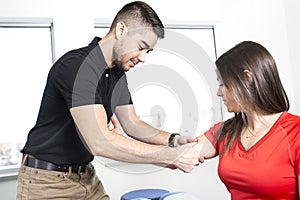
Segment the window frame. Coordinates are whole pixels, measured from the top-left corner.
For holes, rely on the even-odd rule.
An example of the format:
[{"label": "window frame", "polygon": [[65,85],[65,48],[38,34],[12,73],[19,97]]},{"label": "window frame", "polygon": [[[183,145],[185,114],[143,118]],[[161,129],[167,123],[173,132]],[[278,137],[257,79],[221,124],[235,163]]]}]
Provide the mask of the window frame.
[{"label": "window frame", "polygon": [[[52,18],[6,18],[0,17],[0,28],[48,28],[50,29],[50,33],[51,53],[51,58],[53,64],[55,60],[55,52],[54,37],[53,22]],[[9,168],[5,169],[0,169],[0,182],[3,181],[9,180],[16,179],[18,174],[19,166]]]}]

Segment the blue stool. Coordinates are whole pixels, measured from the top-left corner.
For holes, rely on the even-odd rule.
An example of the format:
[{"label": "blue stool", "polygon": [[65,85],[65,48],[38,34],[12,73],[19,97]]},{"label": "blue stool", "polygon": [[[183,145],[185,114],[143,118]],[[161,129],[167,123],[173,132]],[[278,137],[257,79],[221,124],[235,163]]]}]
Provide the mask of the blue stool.
[{"label": "blue stool", "polygon": [[171,196],[182,192],[168,192],[170,193],[166,193],[161,196],[159,200],[162,200],[169,196]]},{"label": "blue stool", "polygon": [[199,199],[192,195],[188,193],[182,192],[169,192],[171,193],[167,193],[161,196],[159,200],[199,200]]},{"label": "blue stool", "polygon": [[155,200],[159,200],[162,195],[169,192],[168,190],[160,189],[139,189],[141,190],[136,190],[126,193],[123,196],[122,194],[121,200],[140,200],[144,199]]}]

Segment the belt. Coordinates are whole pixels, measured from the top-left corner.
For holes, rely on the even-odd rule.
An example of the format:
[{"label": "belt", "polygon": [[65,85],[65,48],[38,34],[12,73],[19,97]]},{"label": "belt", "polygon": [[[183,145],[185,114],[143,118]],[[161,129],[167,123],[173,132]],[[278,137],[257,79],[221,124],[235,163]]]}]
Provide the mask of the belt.
[{"label": "belt", "polygon": [[24,163],[24,166],[26,166],[39,169],[50,170],[62,172],[70,172],[78,174],[86,172],[88,169],[89,168],[88,165],[56,165],[52,163],[34,158],[35,157],[26,156]]}]

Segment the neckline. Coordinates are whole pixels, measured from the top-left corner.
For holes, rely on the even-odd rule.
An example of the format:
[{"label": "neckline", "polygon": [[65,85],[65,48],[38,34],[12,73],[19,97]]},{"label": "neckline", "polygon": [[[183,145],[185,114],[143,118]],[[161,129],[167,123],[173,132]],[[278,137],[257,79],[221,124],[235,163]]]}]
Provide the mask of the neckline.
[{"label": "neckline", "polygon": [[247,150],[245,149],[243,143],[242,145],[241,136],[238,137],[238,145],[240,149],[241,150],[245,153],[249,153],[253,151],[257,148],[263,143],[264,143],[265,140],[271,136],[274,131],[274,130],[278,125],[281,120],[282,119],[286,116],[287,112],[288,111],[285,111],[280,114],[280,115],[268,131],[265,135],[261,138]]}]

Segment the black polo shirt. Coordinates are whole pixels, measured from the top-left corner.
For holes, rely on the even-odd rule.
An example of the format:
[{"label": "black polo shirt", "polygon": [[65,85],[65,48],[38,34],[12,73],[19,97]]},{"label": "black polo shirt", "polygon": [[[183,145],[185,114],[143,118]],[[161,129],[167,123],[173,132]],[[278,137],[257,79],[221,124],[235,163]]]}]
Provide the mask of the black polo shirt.
[{"label": "black polo shirt", "polygon": [[64,55],[54,64],[49,73],[40,108],[36,124],[29,132],[26,144],[21,152],[30,154],[39,159],[57,164],[84,164],[93,160],[94,156],[90,153],[81,140],[69,110],[70,108],[79,106],[95,104],[102,104],[106,110],[108,122],[113,114],[116,106],[123,105],[132,104],[130,93],[128,89],[126,76],[124,71],[118,67],[108,68],[98,43],[101,39],[96,37],[88,46],[68,52]]}]

